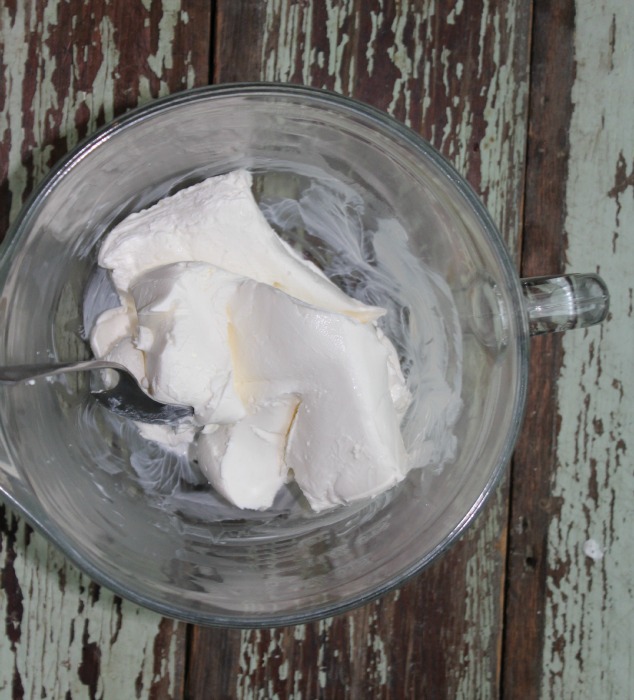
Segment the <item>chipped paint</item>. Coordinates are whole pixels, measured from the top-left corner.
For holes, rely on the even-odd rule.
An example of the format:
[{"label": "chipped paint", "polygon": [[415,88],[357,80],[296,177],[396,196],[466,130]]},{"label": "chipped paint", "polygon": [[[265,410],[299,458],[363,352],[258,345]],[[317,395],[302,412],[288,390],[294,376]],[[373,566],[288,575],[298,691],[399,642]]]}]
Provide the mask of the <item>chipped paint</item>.
[{"label": "chipped paint", "polygon": [[463,643],[460,672],[457,677],[455,696],[456,700],[469,700],[480,695],[481,689],[495,687],[498,681],[495,677],[497,660],[493,656],[487,659],[477,659],[483,648],[496,648],[494,639],[498,632],[499,581],[482,575],[482,562],[499,560],[501,555],[495,548],[500,536],[499,525],[502,513],[496,513],[495,517],[484,520],[483,527],[475,533],[475,553],[467,564],[466,572],[468,597],[465,602],[465,612],[466,632]]},{"label": "chipped paint", "polygon": [[[58,159],[88,133],[127,108],[175,88],[194,85],[200,73],[205,81],[208,68],[206,54],[196,70],[190,49],[185,60],[183,46],[192,47],[179,37],[179,23],[189,21],[187,13],[181,14],[181,0],[131,4],[123,22],[110,0],[88,6],[80,0],[38,0],[0,3],[0,140],[1,230],[16,215],[28,193]],[[10,693],[12,697],[86,698],[101,697],[140,697],[165,698],[181,695],[182,642],[186,628],[124,601],[95,585],[68,563],[56,549],[5,508],[0,508],[0,606],[6,619],[5,634],[0,643],[0,693]],[[139,27],[134,43],[129,41],[129,31]]]},{"label": "chipped paint", "polygon": [[[272,0],[266,4],[261,60],[263,79],[310,84],[366,99],[422,133],[452,161],[481,194],[511,247],[516,247],[524,166],[527,102],[526,45],[522,27],[527,27],[521,0],[504,3],[483,0],[467,14],[463,1],[458,0],[449,8],[434,0],[417,3],[359,2]],[[276,683],[282,668],[286,679],[294,678],[293,697],[298,697],[297,670],[285,663],[301,657],[305,674],[302,687],[312,692],[343,692],[332,675],[333,660],[342,657],[353,667],[356,686],[345,688],[345,693],[362,693],[367,686],[388,696],[393,690],[396,670],[386,623],[378,612],[393,609],[377,602],[340,622],[324,621],[315,626],[301,626],[293,629],[292,637],[279,643],[284,663],[278,667]],[[479,697],[498,684],[499,618],[501,611],[500,580],[490,578],[502,570],[502,554],[498,548],[505,519],[504,501],[498,498],[488,511],[485,524],[471,534],[473,555],[466,568],[465,633],[454,651],[457,661],[447,660],[456,698]],[[251,632],[241,634],[241,674],[247,674],[252,662],[251,655],[264,653],[252,643]],[[242,675],[240,698],[257,697],[258,680],[253,675],[248,686]],[[464,37],[468,30],[478,43],[471,53],[465,50]],[[276,674],[270,663],[264,671],[261,656],[258,673]],[[475,34],[466,22],[478,17]],[[305,655],[309,647],[315,653],[309,659]],[[439,32],[449,32],[441,42]],[[283,685],[291,693],[291,682]],[[477,93],[471,86],[482,86]]]},{"label": "chipped paint", "polygon": [[[314,18],[310,5],[289,0],[275,0],[266,4],[266,17],[263,46],[262,65],[262,80],[289,82],[298,76],[304,84],[315,84],[311,77],[316,66],[326,74],[323,82],[314,86],[327,88],[342,92],[349,92],[351,88],[349,79],[344,86],[344,75],[340,72],[343,65],[348,69],[350,61],[343,60],[350,37],[349,31],[355,32],[358,28],[356,24],[348,27],[350,17],[356,18],[353,0],[327,0],[324,4],[325,17]],[[324,47],[319,50],[312,44],[321,30],[327,35]],[[315,21],[319,22],[319,27],[315,28]],[[348,73],[352,75],[354,71],[350,69]]]},{"label": "chipped paint", "polygon": [[[105,589],[101,589],[76,570],[53,546],[7,511],[8,527],[2,529],[14,535],[3,538],[0,559],[3,586],[0,601],[15,630],[12,645],[0,644],[0,688],[10,687],[15,678],[19,678],[25,697],[41,697],[44,690],[47,697],[135,697],[135,688],[144,688],[146,692],[158,683],[166,684],[167,698],[175,693],[175,674],[173,664],[176,653],[177,625],[169,621],[167,629],[161,629],[161,618],[155,614],[127,603]],[[160,636],[162,653],[159,659],[153,662],[154,646]],[[7,589],[8,571],[12,572],[12,593]]]},{"label": "chipped paint", "polygon": [[575,58],[577,71],[572,93],[574,108],[570,128],[570,150],[566,199],[567,268],[579,272],[599,270],[612,291],[610,318],[602,326],[564,335],[564,359],[558,389],[558,408],[561,422],[557,443],[557,468],[551,489],[562,505],[548,532],[548,603],[546,610],[542,696],[565,699],[630,698],[634,681],[634,645],[631,626],[634,603],[632,541],[634,470],[628,451],[634,413],[634,380],[631,351],[634,346],[634,325],[632,321],[632,270],[634,266],[634,241],[630,231],[634,217],[634,128],[632,120],[634,61],[630,40],[634,33],[634,4],[617,0],[590,3],[576,2]]},{"label": "chipped paint", "polygon": [[[245,700],[253,700],[266,697],[272,700],[280,700],[282,696],[278,692],[278,686],[286,682],[289,675],[289,664],[284,658],[284,645],[287,640],[284,632],[275,630],[242,630],[240,634],[240,642],[239,663],[235,686],[235,697]],[[261,679],[266,675],[266,681]]]},{"label": "chipped paint", "polygon": [[355,619],[353,616],[349,616],[347,620],[347,637],[349,642],[348,649],[348,654],[350,659],[354,658],[355,650],[354,642],[356,638],[355,635]]},{"label": "chipped paint", "polygon": [[[157,50],[148,56],[148,64],[156,76],[163,76],[165,71],[173,68],[173,43],[175,30],[179,22],[183,20],[180,0],[164,0],[163,5],[163,12],[158,27],[158,33]],[[162,81],[162,90],[167,90],[167,85]]]},{"label": "chipped paint", "polygon": [[447,23],[452,25],[456,23],[456,19],[462,12],[464,8],[464,4],[463,0],[458,0],[447,16]]},{"label": "chipped paint", "polygon": [[388,651],[389,647],[389,639],[387,643],[382,637],[379,631],[380,627],[378,611],[380,605],[380,601],[376,601],[370,608],[369,621],[369,630],[366,644],[368,651],[368,664],[367,671],[372,687],[377,688],[385,687],[387,685],[391,668]]},{"label": "chipped paint", "polygon": [[[65,142],[66,149],[73,147],[83,136],[114,117],[114,101],[117,80],[122,77],[117,69],[121,62],[121,52],[117,40],[118,31],[108,14],[102,14],[97,22],[99,45],[93,40],[88,44],[72,43],[70,70],[57,50],[54,37],[67,30],[64,24],[68,19],[61,2],[49,2],[42,8],[36,3],[18,2],[12,14],[8,3],[0,4],[0,26],[9,29],[3,33],[4,55],[12,59],[2,66],[5,86],[5,106],[0,112],[0,133],[9,141],[4,146],[7,152],[4,158],[9,190],[12,194],[10,218],[15,218],[30,187],[42,178],[59,155],[50,138],[56,132]],[[178,24],[188,13],[181,13],[181,0],[164,0],[156,41],[156,50],[147,56],[147,63],[153,75],[139,75],[137,104],[168,93],[170,88],[165,73],[173,69],[173,49]],[[23,94],[27,65],[30,71],[36,70],[33,95]],[[187,67],[185,87],[193,87],[196,78],[191,61]],[[87,86],[85,71],[87,64],[98,67]],[[60,74],[66,78],[67,84],[63,93],[59,91]],[[75,26],[78,15],[72,15],[71,26]],[[149,27],[149,16],[143,20]]]},{"label": "chipped paint", "polygon": [[[394,82],[392,93],[392,99],[387,109],[390,114],[394,114],[401,99],[404,103],[404,123],[411,127],[410,112],[412,95],[408,86],[410,81],[419,79],[419,71],[423,54],[423,42],[416,42],[412,48],[412,43],[408,42],[405,35],[413,23],[412,32],[416,37],[420,32],[423,15],[419,12],[410,13],[400,12],[395,17],[390,28],[394,35],[394,45],[388,49],[388,55],[400,73],[399,77]],[[434,15],[434,10],[430,7],[429,15]],[[447,58],[446,54],[440,59],[443,63]]]},{"label": "chipped paint", "polygon": [[[355,85],[362,80],[371,85],[378,80],[371,101],[413,128],[419,130],[465,174],[483,197],[511,248],[515,246],[519,229],[519,185],[523,176],[528,86],[525,66],[517,61],[525,41],[518,31],[518,23],[524,21],[522,0],[499,4],[490,0],[482,0],[477,61],[457,60],[456,51],[444,46],[438,55],[436,34],[443,21],[456,32],[464,31],[460,25],[464,12],[464,3],[457,2],[444,21],[436,0],[429,0],[413,7],[407,3],[388,4],[376,1],[362,10],[351,0],[340,2],[308,3],[295,0],[275,0],[266,4],[266,16],[262,46],[262,79],[299,82],[355,95]],[[482,95],[468,94],[460,87],[464,79],[483,85]],[[386,54],[389,67],[389,95],[376,67],[380,61],[386,75]],[[378,34],[391,36],[391,43],[378,45]],[[445,105],[443,119],[436,118],[440,99]],[[486,77],[492,65],[496,66],[491,79]],[[325,16],[316,11],[321,6]],[[411,36],[421,39],[412,43]]]},{"label": "chipped paint", "polygon": [[[6,139],[2,145],[2,160],[0,166],[3,170],[2,177],[8,179],[8,186],[13,195],[10,212],[10,219],[14,218],[19,210],[26,187],[26,178],[21,165],[21,154],[19,145],[23,139],[21,86],[24,80],[27,47],[18,28],[25,26],[25,8],[23,2],[17,5],[15,15],[11,16],[7,3],[2,3],[0,7],[0,27],[10,28],[4,37],[4,51],[6,55],[15,56],[15,60],[3,65],[4,101],[0,110],[0,134]],[[7,145],[6,138],[12,129],[13,133]]]}]

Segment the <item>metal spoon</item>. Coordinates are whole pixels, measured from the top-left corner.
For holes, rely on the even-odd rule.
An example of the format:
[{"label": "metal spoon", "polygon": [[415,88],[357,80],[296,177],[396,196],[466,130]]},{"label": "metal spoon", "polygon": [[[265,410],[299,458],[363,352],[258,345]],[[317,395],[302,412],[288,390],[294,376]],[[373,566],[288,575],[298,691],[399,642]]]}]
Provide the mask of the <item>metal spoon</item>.
[{"label": "metal spoon", "polygon": [[162,403],[151,398],[142,390],[135,377],[122,365],[108,361],[96,360],[68,363],[23,365],[0,367],[0,385],[13,385],[34,380],[38,378],[53,376],[65,373],[111,369],[118,374],[118,383],[110,388],[92,392],[94,397],[111,411],[136,421],[159,424],[167,424],[175,422],[184,417],[193,415],[193,407]]}]

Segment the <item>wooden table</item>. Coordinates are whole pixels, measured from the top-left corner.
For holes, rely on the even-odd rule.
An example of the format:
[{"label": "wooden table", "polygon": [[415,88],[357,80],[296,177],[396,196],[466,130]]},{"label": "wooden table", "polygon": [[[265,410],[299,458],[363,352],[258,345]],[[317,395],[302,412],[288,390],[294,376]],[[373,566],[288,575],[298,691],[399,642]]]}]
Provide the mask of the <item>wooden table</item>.
[{"label": "wooden table", "polygon": [[634,198],[634,3],[621,0],[215,0],[0,0],[0,228],[3,233],[33,186],[67,149],[107,120],[157,96],[207,83],[266,79],[309,84],[351,94],[393,114],[429,139],[465,174],[491,210],[524,276],[568,270],[601,272],[611,285],[613,312],[601,328],[533,340],[529,400],[525,425],[511,468],[478,521],[451,552],[396,593],[340,617],[293,628],[233,631],[185,626],[140,609],[92,583],[8,508],[0,509],[0,559],[4,632],[0,646],[0,697],[5,698],[497,698],[629,698],[634,686],[632,505],[634,468],[627,451],[634,407],[632,291]]}]

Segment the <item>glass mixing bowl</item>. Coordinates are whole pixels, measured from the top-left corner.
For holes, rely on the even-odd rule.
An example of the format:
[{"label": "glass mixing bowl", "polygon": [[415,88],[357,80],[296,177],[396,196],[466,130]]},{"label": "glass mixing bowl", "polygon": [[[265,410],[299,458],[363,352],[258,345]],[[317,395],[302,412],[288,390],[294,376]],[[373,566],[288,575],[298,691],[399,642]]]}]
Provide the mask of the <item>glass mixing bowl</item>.
[{"label": "glass mixing bowl", "polygon": [[[443,158],[421,138],[381,112],[334,94],[300,87],[250,84],[207,88],[162,99],[116,120],[79,146],[51,172],[25,206],[5,242],[0,265],[1,362],[6,365],[89,358],[87,297],[97,289],[96,253],[101,237],[126,215],[203,178],[243,167],[255,174],[254,192],[282,234],[351,293],[387,306],[386,332],[407,337],[415,356],[404,359],[409,384],[417,400],[404,428],[411,453],[432,465],[411,471],[403,483],[378,498],[316,514],[305,509],[290,489],[269,512],[240,511],[221,502],[189,466],[139,438],[133,427],[96,404],[90,393],[90,378],[80,375],[4,388],[0,395],[0,487],[3,498],[36,525],[87,574],[119,594],[167,615],[202,624],[261,626],[295,623],[339,612],[395,588],[446,550],[473,520],[501,474],[515,444],[525,401],[529,334],[601,321],[607,308],[607,292],[594,275],[520,281],[492,220],[467,184]],[[321,222],[334,212],[352,223],[336,241],[280,205],[303,200]],[[453,399],[445,407],[453,416],[444,429],[437,419],[443,399],[423,376],[429,362]],[[376,296],[364,277],[378,270],[383,274],[383,292]],[[309,205],[315,192],[319,192],[319,205]],[[402,352],[404,338],[392,337]]]}]

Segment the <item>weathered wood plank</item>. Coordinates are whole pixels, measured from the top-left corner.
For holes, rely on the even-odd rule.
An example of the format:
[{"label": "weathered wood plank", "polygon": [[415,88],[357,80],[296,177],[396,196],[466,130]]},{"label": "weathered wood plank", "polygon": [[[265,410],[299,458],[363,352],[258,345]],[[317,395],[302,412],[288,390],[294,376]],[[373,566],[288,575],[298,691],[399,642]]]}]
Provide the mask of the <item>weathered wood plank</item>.
[{"label": "weathered wood plank", "polygon": [[634,240],[631,229],[634,218],[634,123],[630,117],[634,98],[634,56],[631,41],[634,31],[634,7],[631,2],[608,0],[597,4],[575,1],[573,110],[569,131],[570,150],[565,194],[566,214],[565,225],[567,270],[599,270],[611,287],[612,302],[610,319],[603,326],[563,338],[563,360],[557,393],[560,426],[556,442],[556,466],[551,485],[553,498],[559,505],[548,528],[546,627],[549,631],[544,643],[542,697],[582,700],[593,698],[631,698],[634,685],[632,614],[634,607],[634,566],[631,531],[633,518],[634,466],[628,452],[634,412],[634,375],[631,356],[634,345],[633,299]]},{"label": "weathered wood plank", "polygon": [[[266,4],[265,24],[259,46],[261,56],[254,55],[244,74],[250,78],[294,82],[335,90],[357,98],[386,111],[426,137],[455,164],[485,200],[510,247],[515,249],[519,228],[518,215],[521,203],[526,129],[529,4],[528,0],[437,3],[433,0],[412,0],[405,2],[350,0],[343,2],[281,0]],[[241,29],[237,27],[219,37],[219,45],[237,40]],[[225,80],[225,70],[234,78],[233,66],[218,64],[217,77]],[[218,61],[222,61],[221,49],[217,49]]]},{"label": "weathered wood plank", "polygon": [[570,271],[601,271],[612,289],[612,314],[604,326],[553,338],[534,339],[529,403],[524,434],[515,457],[512,495],[504,689],[507,697],[538,698],[631,698],[632,676],[632,645],[629,621],[633,605],[631,547],[626,534],[631,520],[632,466],[627,457],[627,435],[631,405],[632,290],[630,279],[634,251],[626,227],[633,214],[634,129],[628,115],[633,99],[634,62],[628,41],[634,28],[632,5],[618,0],[595,5],[571,0],[545,2],[535,2],[535,17],[523,271],[525,275],[556,272],[564,267]]},{"label": "weathered wood plank", "polygon": [[0,508],[1,541],[0,564],[2,591],[1,603],[6,616],[0,647],[0,696],[15,698],[49,697],[54,698],[122,698],[126,697],[175,698],[182,696],[183,627],[121,599],[97,585],[78,572],[55,548],[6,509]]},{"label": "weathered wood plank", "polygon": [[[426,136],[455,162],[485,199],[511,246],[516,247],[522,193],[527,93],[529,2],[509,2],[439,3],[429,0],[395,3],[384,1],[277,0],[273,2],[247,2],[249,12],[236,12],[232,1],[218,1],[219,18],[214,76],[219,81],[264,79],[309,84],[353,95],[388,111]],[[190,696],[253,698],[258,697],[386,697],[497,697],[499,684],[503,585],[505,563],[506,485],[502,485],[474,528],[446,557],[399,591],[351,613],[314,624],[262,631],[193,630],[187,691]],[[251,40],[236,68],[235,46],[245,34]]]},{"label": "weathered wood plank", "polygon": [[505,509],[495,500],[470,535],[458,544],[453,552],[396,592],[350,613],[311,624],[265,630],[233,630],[194,628],[186,694],[195,698],[204,691],[211,697],[236,698],[407,698],[411,697],[496,698],[501,591],[500,579],[484,569],[483,560],[494,562],[489,567],[499,569],[504,563],[504,543],[500,541],[500,523],[496,513]]},{"label": "weathered wood plank", "polygon": [[[85,135],[115,115],[149,98],[208,81],[209,5],[202,0],[173,0],[134,2],[63,0],[6,0],[0,8],[0,236],[32,188],[57,159]],[[118,599],[82,576],[47,542],[7,509],[0,509],[0,604],[6,622],[0,640],[0,691],[2,697],[97,698],[176,698],[182,696],[185,627]]]},{"label": "weathered wood plank", "polygon": [[[561,337],[552,335],[532,338],[527,409],[522,432],[513,458],[510,515],[507,594],[504,633],[504,697],[540,698],[541,656],[544,637],[544,604],[546,580],[545,534],[550,515],[559,506],[550,489],[557,421],[556,410],[556,389],[561,360]],[[570,93],[573,76],[573,55],[574,9],[572,1],[544,2],[538,0],[534,4],[529,131],[521,272],[526,277],[543,274],[555,274],[563,270],[565,212],[564,204],[568,162],[568,125],[572,107]]]}]

